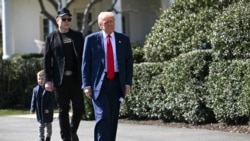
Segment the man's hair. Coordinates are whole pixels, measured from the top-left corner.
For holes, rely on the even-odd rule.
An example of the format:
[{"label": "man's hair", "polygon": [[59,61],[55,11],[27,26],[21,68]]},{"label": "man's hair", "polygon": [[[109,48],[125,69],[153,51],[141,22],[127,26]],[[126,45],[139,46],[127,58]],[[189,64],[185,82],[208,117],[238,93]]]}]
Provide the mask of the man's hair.
[{"label": "man's hair", "polygon": [[114,13],[109,11],[104,11],[106,12],[100,12],[100,14],[98,16],[98,24],[99,26],[104,18],[105,17],[113,17],[116,15]]},{"label": "man's hair", "polygon": [[44,70],[39,70],[41,71],[37,72],[37,76],[40,76],[41,77],[45,75]]}]

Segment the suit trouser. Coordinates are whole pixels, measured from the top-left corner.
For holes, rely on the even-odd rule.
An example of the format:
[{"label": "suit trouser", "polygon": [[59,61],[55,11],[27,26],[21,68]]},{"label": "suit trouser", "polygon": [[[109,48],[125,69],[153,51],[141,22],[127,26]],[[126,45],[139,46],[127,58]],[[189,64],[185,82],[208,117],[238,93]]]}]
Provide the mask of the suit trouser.
[{"label": "suit trouser", "polygon": [[95,100],[92,100],[95,112],[95,121],[96,119],[95,131],[94,135],[95,141],[114,141],[116,140],[116,136],[118,120],[120,105],[119,99],[121,96],[122,92],[120,84],[118,74],[114,79],[110,80],[105,77],[104,80],[99,97]]},{"label": "suit trouser", "polygon": [[[77,83],[77,78],[73,76],[64,76],[61,86],[55,88],[56,98],[58,104],[59,112],[59,119],[60,131],[61,137],[63,141],[71,141],[71,133],[76,133],[78,129],[80,122],[81,121],[84,108],[84,104],[83,95],[81,87],[81,85]],[[70,102],[72,106],[72,116],[71,121],[69,118]]]}]

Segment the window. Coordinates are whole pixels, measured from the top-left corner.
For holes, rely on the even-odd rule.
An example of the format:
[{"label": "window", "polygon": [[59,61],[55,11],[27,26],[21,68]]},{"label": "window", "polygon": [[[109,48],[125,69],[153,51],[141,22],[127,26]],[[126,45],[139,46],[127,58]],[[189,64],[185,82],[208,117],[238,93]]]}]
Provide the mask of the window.
[{"label": "window", "polygon": [[123,13],[122,18],[122,32],[128,35],[130,34],[129,31],[130,30],[129,27],[129,14],[127,13]]},{"label": "window", "polygon": [[45,38],[49,33],[49,20],[47,19],[43,19],[43,24],[42,28],[43,26],[42,31],[42,40],[45,40]]},{"label": "window", "polygon": [[[83,18],[83,13],[79,13],[81,12],[77,13],[76,14],[77,22],[77,26],[78,30],[81,30],[82,28],[83,20],[82,22]],[[89,13],[87,19],[86,19],[88,23],[92,21],[92,15],[93,14]],[[87,33],[89,34],[92,33],[92,29],[91,26]]]},{"label": "window", "polygon": [[78,30],[81,30],[82,26],[83,13],[78,13],[76,14],[77,22],[77,26]]},{"label": "window", "polygon": [[41,28],[41,40],[44,40],[47,35],[53,31],[55,27],[52,21],[46,18],[42,17],[41,20],[42,25]]}]

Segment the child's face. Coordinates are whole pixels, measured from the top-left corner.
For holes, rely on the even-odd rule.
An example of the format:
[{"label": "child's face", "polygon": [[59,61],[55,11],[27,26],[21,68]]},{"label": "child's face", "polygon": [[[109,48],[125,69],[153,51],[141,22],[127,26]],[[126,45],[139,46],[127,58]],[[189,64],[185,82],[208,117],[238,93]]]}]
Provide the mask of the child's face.
[{"label": "child's face", "polygon": [[44,76],[37,76],[37,79],[38,85],[43,86],[44,86],[45,82],[45,80]]}]

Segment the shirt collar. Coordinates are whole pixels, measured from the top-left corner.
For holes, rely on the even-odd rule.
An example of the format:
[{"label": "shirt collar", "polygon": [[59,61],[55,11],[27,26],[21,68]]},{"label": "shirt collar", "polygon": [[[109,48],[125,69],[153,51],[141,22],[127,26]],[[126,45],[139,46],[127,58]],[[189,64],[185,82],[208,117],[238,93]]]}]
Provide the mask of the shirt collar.
[{"label": "shirt collar", "polygon": [[[102,30],[103,37],[106,39],[108,35],[108,34],[103,31]],[[115,37],[114,36],[114,32],[113,32],[110,34],[111,38]]]}]

